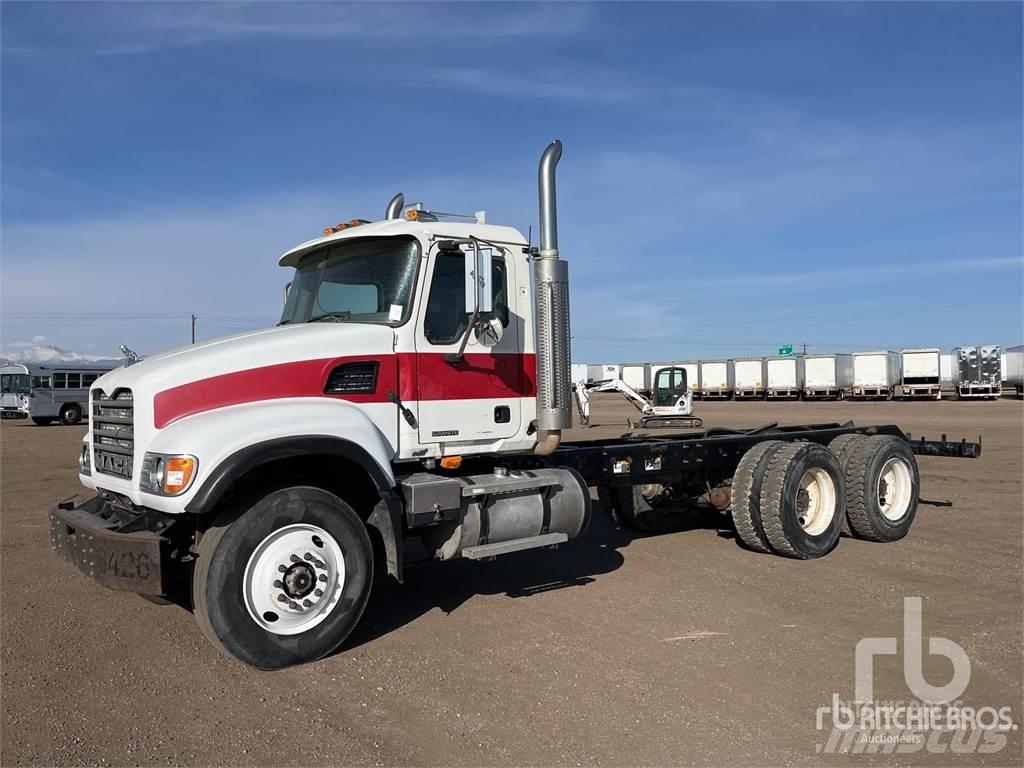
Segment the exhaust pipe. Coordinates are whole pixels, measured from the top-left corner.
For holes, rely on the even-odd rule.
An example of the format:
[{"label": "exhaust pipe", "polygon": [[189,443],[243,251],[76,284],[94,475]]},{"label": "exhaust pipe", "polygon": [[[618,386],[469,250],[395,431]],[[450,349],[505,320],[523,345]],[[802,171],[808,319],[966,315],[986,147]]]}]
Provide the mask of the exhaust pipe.
[{"label": "exhaust pipe", "polygon": [[538,171],[540,227],[540,248],[535,266],[537,399],[537,444],[533,452],[538,455],[549,455],[559,446],[562,430],[572,427],[570,375],[571,354],[570,349],[568,264],[558,258],[555,169],[562,155],[562,142],[555,140],[548,145],[541,158]]},{"label": "exhaust pipe", "polygon": [[404,201],[404,195],[400,192],[391,199],[387,206],[385,214],[385,220],[391,220],[400,218],[402,210],[405,204]]}]

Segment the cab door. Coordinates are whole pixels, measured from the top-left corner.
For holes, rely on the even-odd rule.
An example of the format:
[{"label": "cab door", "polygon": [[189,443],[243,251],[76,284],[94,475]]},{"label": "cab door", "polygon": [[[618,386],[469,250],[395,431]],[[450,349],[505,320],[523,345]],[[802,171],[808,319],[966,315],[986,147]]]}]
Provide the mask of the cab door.
[{"label": "cab door", "polygon": [[686,370],[678,367],[659,369],[654,384],[654,406],[659,407],[671,407],[686,393],[687,387]]},{"label": "cab door", "polygon": [[[508,308],[512,289],[511,266],[500,252],[491,254],[492,311],[479,317],[480,322],[496,317],[502,328],[501,340],[491,348],[482,344],[473,329],[468,329],[472,308],[466,308],[466,255],[461,249],[436,249],[429,262],[430,271],[416,337],[416,384],[419,420],[418,431],[420,444],[486,441],[515,436],[521,427],[522,409],[520,400],[533,381],[526,376],[519,336],[519,323]],[[456,360],[468,328],[464,354]]]}]

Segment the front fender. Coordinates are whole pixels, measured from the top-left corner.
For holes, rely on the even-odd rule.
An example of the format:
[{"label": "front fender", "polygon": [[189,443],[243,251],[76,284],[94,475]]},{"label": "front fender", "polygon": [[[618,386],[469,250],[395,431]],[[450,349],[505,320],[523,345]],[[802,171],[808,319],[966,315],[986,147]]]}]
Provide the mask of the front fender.
[{"label": "front fender", "polygon": [[392,425],[397,432],[397,412],[392,404],[355,404],[329,398],[292,398],[249,403],[198,414],[175,422],[157,433],[144,450],[169,454],[190,454],[198,458],[198,472],[191,488],[181,496],[171,498],[142,493],[142,505],[170,513],[202,513],[212,508],[235,479],[249,469],[271,460],[306,453],[333,453],[354,461],[366,470],[383,493],[396,485],[390,463],[397,450],[380,427]]}]

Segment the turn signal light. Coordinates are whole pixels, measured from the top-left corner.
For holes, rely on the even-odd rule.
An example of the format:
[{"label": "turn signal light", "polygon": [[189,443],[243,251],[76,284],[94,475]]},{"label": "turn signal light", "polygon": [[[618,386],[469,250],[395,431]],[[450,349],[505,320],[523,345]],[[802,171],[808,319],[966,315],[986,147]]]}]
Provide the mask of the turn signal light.
[{"label": "turn signal light", "polygon": [[407,220],[412,221],[417,221],[419,216],[419,211],[416,209],[411,209],[406,212],[406,216]]},{"label": "turn signal light", "polygon": [[189,456],[167,458],[164,470],[163,487],[164,493],[168,495],[176,495],[189,486],[195,471],[196,462],[194,458]]},{"label": "turn signal light", "polygon": [[458,469],[462,466],[463,456],[449,456],[441,458],[440,465],[443,469]]}]

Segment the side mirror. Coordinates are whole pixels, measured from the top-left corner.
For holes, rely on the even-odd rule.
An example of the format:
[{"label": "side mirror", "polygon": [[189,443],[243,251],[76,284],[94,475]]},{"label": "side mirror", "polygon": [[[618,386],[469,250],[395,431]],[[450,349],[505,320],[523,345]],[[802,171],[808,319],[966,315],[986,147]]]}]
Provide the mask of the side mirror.
[{"label": "side mirror", "polygon": [[488,318],[479,320],[474,330],[477,343],[485,347],[490,348],[497,346],[503,338],[504,328],[500,319],[494,315]]},{"label": "side mirror", "polygon": [[465,305],[467,314],[476,315],[489,313],[493,311],[491,278],[492,270],[492,254],[490,248],[474,248],[465,252]]}]

